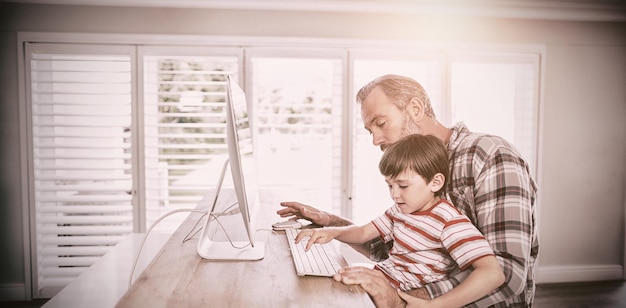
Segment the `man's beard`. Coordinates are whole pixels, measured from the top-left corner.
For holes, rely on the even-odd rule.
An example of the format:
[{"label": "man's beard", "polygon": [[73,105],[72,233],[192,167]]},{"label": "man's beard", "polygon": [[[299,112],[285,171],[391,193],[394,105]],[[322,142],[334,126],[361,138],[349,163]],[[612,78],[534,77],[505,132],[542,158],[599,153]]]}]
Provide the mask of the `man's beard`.
[{"label": "man's beard", "polygon": [[[400,139],[401,139],[409,135],[416,134],[421,134],[421,130],[420,129],[408,114],[405,113],[403,119],[402,126],[402,130],[400,135]],[[387,147],[391,145],[391,144],[388,145],[381,145],[380,148],[383,153]]]},{"label": "man's beard", "polygon": [[403,128],[401,135],[402,138],[413,134],[420,134],[422,133],[420,129],[417,125],[412,119],[408,113],[404,113],[403,124],[402,126]]}]

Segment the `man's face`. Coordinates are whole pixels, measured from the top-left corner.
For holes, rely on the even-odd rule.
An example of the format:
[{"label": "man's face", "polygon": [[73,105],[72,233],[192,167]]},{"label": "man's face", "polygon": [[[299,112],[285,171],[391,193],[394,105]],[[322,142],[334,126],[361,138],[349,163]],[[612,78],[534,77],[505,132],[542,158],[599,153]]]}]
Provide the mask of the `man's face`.
[{"label": "man's face", "polygon": [[410,116],[407,111],[399,109],[379,88],[375,88],[371,92],[361,104],[361,113],[365,129],[369,131],[372,136],[373,145],[381,147],[382,152],[390,145],[396,142],[403,137],[410,134],[419,133],[419,129]]}]

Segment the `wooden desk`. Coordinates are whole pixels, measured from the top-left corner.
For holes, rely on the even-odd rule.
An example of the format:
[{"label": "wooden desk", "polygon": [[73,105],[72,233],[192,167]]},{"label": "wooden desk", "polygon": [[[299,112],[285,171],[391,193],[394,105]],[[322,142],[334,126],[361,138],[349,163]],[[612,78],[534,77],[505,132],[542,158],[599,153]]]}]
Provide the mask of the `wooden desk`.
[{"label": "wooden desk", "polygon": [[[358,286],[348,286],[325,277],[301,277],[296,275],[287,241],[283,232],[271,232],[271,222],[280,219],[275,213],[277,207],[263,202],[260,209],[257,226],[256,240],[265,240],[265,258],[258,261],[206,261],[196,253],[197,235],[184,243],[183,240],[201,216],[195,213],[191,214],[165,244],[163,248],[135,281],[115,307],[374,307],[368,295]],[[237,214],[235,219],[242,219]]]}]

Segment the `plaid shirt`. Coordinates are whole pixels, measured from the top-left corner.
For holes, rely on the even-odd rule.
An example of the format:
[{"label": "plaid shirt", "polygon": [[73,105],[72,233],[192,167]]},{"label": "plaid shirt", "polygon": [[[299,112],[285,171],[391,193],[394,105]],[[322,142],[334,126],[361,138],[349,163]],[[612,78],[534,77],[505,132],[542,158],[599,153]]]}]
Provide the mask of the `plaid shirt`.
[{"label": "plaid shirt", "polygon": [[[511,144],[499,137],[470,132],[463,123],[459,123],[452,128],[453,132],[448,148],[451,174],[447,188],[448,198],[458,208],[469,217],[472,222],[483,234],[488,241],[504,271],[506,281],[500,288],[466,307],[531,307],[534,299],[535,288],[534,271],[539,249],[536,219],[535,201],[537,189],[526,162]],[[451,290],[469,275],[470,270],[450,274],[449,279],[425,285],[432,299],[438,297]],[[371,259],[379,261],[387,258],[393,241],[385,243],[379,238],[371,242]]]},{"label": "plaid shirt", "polygon": [[[470,132],[462,122],[454,126],[448,149],[451,174],[447,190],[449,198],[459,209],[467,215],[475,226],[482,232],[494,251],[504,271],[507,282],[487,296],[473,303],[467,307],[531,307],[535,291],[534,270],[539,248],[535,214],[536,186],[530,174],[528,164],[511,144],[499,137]],[[437,297],[449,291],[468,275],[468,271],[458,273],[450,279],[430,284],[426,286],[432,298]]]}]

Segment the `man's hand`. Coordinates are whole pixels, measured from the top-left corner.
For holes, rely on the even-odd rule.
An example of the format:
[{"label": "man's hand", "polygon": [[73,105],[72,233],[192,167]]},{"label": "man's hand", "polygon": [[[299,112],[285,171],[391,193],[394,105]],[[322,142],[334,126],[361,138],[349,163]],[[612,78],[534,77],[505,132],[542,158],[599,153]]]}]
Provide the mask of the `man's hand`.
[{"label": "man's hand", "polygon": [[286,208],[278,210],[277,213],[281,218],[296,219],[304,219],[321,226],[344,226],[351,225],[352,223],[344,219],[313,207],[296,202],[281,202],[280,205]]},{"label": "man's hand", "polygon": [[420,299],[429,300],[431,299],[430,295],[426,289],[427,288],[422,288],[418,289],[415,289],[407,292],[409,295]]},{"label": "man's hand", "polygon": [[355,267],[347,267],[340,270],[333,278],[336,280],[348,285],[360,285],[369,295],[376,306],[380,308],[384,307],[386,308],[405,307],[406,303],[400,298],[398,294],[381,272],[377,270],[359,266]]},{"label": "man's hand", "polygon": [[[429,303],[430,304],[428,300],[412,296],[398,289],[397,291],[399,296],[405,301],[406,301],[406,308],[412,308],[429,307]],[[417,289],[420,290],[424,290],[422,289]]]}]

